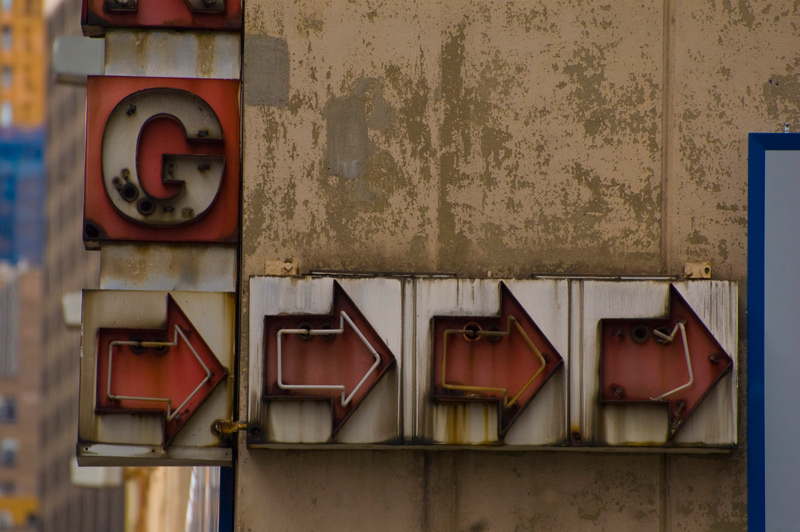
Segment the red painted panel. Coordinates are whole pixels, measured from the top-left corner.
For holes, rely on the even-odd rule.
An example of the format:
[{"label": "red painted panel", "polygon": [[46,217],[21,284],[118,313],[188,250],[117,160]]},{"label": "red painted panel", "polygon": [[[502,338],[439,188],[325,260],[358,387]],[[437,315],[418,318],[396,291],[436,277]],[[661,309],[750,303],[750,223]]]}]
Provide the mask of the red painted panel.
[{"label": "red painted panel", "polygon": [[500,410],[498,433],[503,436],[522,411],[532,400],[545,383],[563,363],[562,357],[516,299],[505,284],[500,283],[501,303],[500,315],[496,317],[434,316],[434,345],[432,395],[434,399],[442,401],[486,401],[497,402]]},{"label": "red painted panel", "polygon": [[[119,328],[99,329],[98,336],[96,410],[100,413],[150,413],[163,414],[165,419],[164,434],[165,445],[172,439],[226,375],[226,371],[202,337],[172,298],[168,296],[166,327],[162,329],[129,329]],[[151,342],[161,344],[171,343],[176,345],[142,346],[125,344],[125,342]],[[169,408],[167,402],[131,399],[145,397],[170,399]],[[112,368],[110,377],[112,394],[129,398],[109,397],[109,361]],[[173,419],[169,419],[168,413],[179,409]],[[202,363],[210,370],[211,376],[206,379],[207,375]],[[123,344],[111,346],[112,342],[123,342]],[[202,361],[198,361],[195,351]]]},{"label": "red painted panel", "polygon": [[[732,367],[732,360],[719,343],[676,289],[670,286],[670,315],[662,319],[601,319],[601,401],[605,403],[645,403],[669,408],[669,436],[673,436],[710,390]],[[665,342],[654,331],[669,335],[674,332],[673,341]],[[690,377],[685,346],[688,347],[693,379],[689,386]],[[684,330],[686,337],[686,346],[683,342]],[[682,332],[677,323],[684,325]]]},{"label": "red painted panel", "polygon": [[[155,242],[206,242],[235,243],[238,239],[240,166],[240,141],[239,80],[149,78],[92,76],[88,79],[87,92],[86,175],[84,211],[84,240],[91,243],[109,240]],[[137,138],[130,138],[131,147],[137,146],[136,169],[147,192],[155,199],[167,197],[186,187],[193,187],[191,182],[179,184],[162,181],[161,172],[164,154],[190,154],[198,156],[215,156],[224,158],[221,182],[207,209],[193,218],[187,217],[176,225],[154,226],[123,216],[106,191],[103,176],[103,136],[109,136],[106,125],[115,108],[132,95],[145,94],[153,89],[180,91],[198,97],[214,111],[222,132],[222,140],[189,139],[180,122],[170,117],[171,109],[163,109],[163,115],[154,118],[142,126]]]},{"label": "red painted panel", "polygon": [[[377,383],[395,362],[395,357],[378,334],[338,283],[334,283],[333,311],[331,315],[282,315],[265,317],[264,338],[265,373],[264,400],[299,399],[326,400],[332,404],[333,430],[334,435]],[[278,331],[289,329],[333,330],[334,334],[310,335],[305,336],[294,333],[281,335],[281,349],[279,357],[278,346]],[[343,389],[325,389],[326,386],[343,386]],[[287,387],[310,386],[306,389],[281,387],[280,383]],[[343,393],[349,400],[347,404],[342,404]],[[279,358],[281,366],[281,381],[278,374]],[[352,320],[352,325],[344,316]],[[251,443],[257,439],[250,437]]]},{"label": "red painted panel", "polygon": [[82,9],[82,24],[84,36],[99,36],[104,34],[106,28],[152,28],[175,29],[194,29],[240,31],[242,27],[242,0],[224,0],[224,10],[217,12],[200,12],[192,10],[186,0],[128,0],[127,4],[134,10],[111,10],[106,7],[107,0],[83,0]]}]

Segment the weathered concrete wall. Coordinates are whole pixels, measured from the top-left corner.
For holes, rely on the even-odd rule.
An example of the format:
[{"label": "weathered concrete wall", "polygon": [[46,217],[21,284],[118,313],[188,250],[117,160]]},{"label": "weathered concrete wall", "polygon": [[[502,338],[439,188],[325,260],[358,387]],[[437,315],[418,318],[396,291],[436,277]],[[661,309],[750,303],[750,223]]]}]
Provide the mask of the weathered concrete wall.
[{"label": "weathered concrete wall", "polygon": [[[302,270],[437,271],[467,276],[527,276],[531,274],[679,274],[687,261],[712,261],[716,278],[746,280],[747,132],[778,130],[785,121],[800,129],[800,58],[800,1],[541,1],[462,0],[388,2],[377,0],[247,1],[244,44],[243,280],[265,272],[265,262],[295,258]],[[558,453],[248,451],[242,444],[238,466],[237,519],[239,530],[496,530],[733,531],[746,529],[746,459],[743,445],[732,454],[707,456]],[[243,325],[241,368],[247,368],[247,331]],[[242,325],[247,323],[248,293],[244,282]]]}]

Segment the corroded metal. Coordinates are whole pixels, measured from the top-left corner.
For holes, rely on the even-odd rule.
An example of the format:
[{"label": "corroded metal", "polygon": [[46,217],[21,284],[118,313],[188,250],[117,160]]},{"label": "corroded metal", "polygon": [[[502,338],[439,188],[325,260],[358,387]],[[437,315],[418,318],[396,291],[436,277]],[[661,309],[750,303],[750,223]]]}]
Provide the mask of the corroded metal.
[{"label": "corroded metal", "polygon": [[432,397],[437,400],[458,401],[490,401],[499,403],[498,431],[501,436],[505,434],[512,423],[564,361],[561,356],[519,303],[505,284],[500,282],[501,305],[499,317],[485,317],[435,316],[433,320],[434,340],[432,378]]},{"label": "corroded metal", "polygon": [[167,295],[167,312],[166,329],[100,328],[98,333],[96,410],[101,413],[136,412],[147,413],[164,412],[164,445],[168,444],[194,413],[226,376],[227,372],[203,338],[203,331],[197,330],[171,296]]},{"label": "corroded metal", "polygon": [[384,341],[338,283],[334,282],[332,315],[284,315],[264,317],[264,384],[263,397],[264,401],[285,400],[304,400],[329,401],[331,405],[332,423],[331,435],[335,435],[364,399],[397,360]]},{"label": "corroded metal", "polygon": [[175,29],[201,29],[223,31],[239,31],[242,25],[242,0],[83,0],[81,21],[84,36],[101,36],[107,28],[128,27]]},{"label": "corroded metal", "polygon": [[[238,238],[239,133],[238,80],[108,77],[89,77],[87,88],[88,107],[86,151],[86,180],[84,210],[84,239],[88,246],[97,246],[101,241],[236,242]],[[183,226],[179,231],[169,229],[177,225]]]},{"label": "corroded metal", "polygon": [[663,319],[601,319],[600,400],[605,403],[651,403],[669,406],[669,434],[672,438],[713,386],[733,367],[732,359],[676,289],[671,285],[669,315]]}]

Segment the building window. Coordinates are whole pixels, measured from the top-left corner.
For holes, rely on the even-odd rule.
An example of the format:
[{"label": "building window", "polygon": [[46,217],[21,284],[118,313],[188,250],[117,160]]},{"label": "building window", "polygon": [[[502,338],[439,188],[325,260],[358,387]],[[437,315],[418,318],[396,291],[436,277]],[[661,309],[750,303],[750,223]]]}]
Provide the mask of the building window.
[{"label": "building window", "polygon": [[2,67],[2,88],[9,88],[12,83],[12,75],[13,71],[11,66],[6,65]]},{"label": "building window", "polygon": [[0,127],[9,127],[13,120],[13,110],[11,102],[5,101],[0,106]]},{"label": "building window", "polygon": [[18,441],[13,438],[4,438],[0,443],[0,465],[7,467],[12,467],[16,465],[19,446]]},{"label": "building window", "polygon": [[0,397],[0,423],[12,423],[16,421],[16,400],[13,398]]},{"label": "building window", "polygon": [[12,46],[12,28],[7,25],[3,27],[1,33],[2,46],[3,50],[10,50]]}]

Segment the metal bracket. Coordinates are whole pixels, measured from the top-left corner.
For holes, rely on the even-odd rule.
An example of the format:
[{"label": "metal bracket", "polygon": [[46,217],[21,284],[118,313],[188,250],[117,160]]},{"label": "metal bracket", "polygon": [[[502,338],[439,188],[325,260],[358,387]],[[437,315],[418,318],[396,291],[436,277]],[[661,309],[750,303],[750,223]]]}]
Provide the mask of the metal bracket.
[{"label": "metal bracket", "polygon": [[212,432],[218,435],[224,436],[231,435],[243,430],[247,430],[248,426],[246,422],[240,422],[232,420],[217,419],[212,425]]}]

